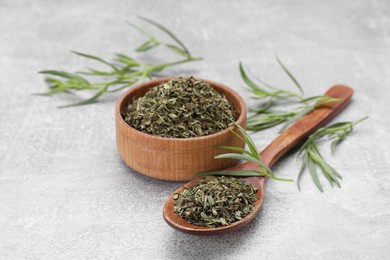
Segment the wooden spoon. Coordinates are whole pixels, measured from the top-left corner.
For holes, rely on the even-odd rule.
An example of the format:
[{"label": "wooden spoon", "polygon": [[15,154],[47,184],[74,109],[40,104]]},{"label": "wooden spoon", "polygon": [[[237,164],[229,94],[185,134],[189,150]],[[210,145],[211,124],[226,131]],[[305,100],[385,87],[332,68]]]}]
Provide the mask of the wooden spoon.
[{"label": "wooden spoon", "polygon": [[[343,99],[343,101],[330,103],[317,108],[307,115],[303,116],[278,137],[260,153],[260,157],[265,164],[270,167],[281,157],[288,151],[301,142],[312,133],[320,127],[327,123],[341,112],[349,102],[353,94],[353,90],[349,87],[341,85],[336,85],[328,90],[324,95]],[[264,198],[265,186],[265,177],[246,177],[245,180],[248,183],[253,185],[258,188],[257,195],[258,199],[255,203],[254,209],[251,213],[241,220],[226,226],[211,228],[193,225],[188,223],[173,211],[174,203],[173,194],[169,197],[164,206],[163,211],[163,216],[167,223],[174,228],[180,231],[192,234],[201,235],[214,235],[226,233],[242,227],[251,221],[259,211]],[[258,164],[251,162],[246,162],[230,168],[226,170],[259,170]],[[192,186],[196,185],[198,179],[193,179],[174,192],[180,192]]]}]

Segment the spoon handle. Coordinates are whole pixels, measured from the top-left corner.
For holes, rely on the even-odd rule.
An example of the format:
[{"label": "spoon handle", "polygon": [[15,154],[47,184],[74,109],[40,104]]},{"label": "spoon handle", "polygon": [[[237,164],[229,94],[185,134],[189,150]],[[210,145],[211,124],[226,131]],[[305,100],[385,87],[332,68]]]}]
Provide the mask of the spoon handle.
[{"label": "spoon handle", "polygon": [[[319,128],[327,123],[340,113],[350,101],[353,94],[352,88],[342,85],[335,85],[328,90],[324,95],[330,96],[330,97],[343,99],[342,101],[329,103],[321,106],[313,110],[313,111],[299,119],[279,136],[259,154],[265,164],[270,167],[287,152],[299,143],[303,141],[311,134]],[[246,162],[230,168],[231,170],[242,169],[259,169],[258,164],[251,162]]]}]

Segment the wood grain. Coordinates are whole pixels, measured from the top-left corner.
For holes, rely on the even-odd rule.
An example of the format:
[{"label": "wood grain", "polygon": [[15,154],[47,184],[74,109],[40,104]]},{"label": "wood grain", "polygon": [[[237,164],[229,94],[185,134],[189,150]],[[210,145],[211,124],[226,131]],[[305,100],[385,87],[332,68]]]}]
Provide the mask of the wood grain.
[{"label": "wood grain", "polygon": [[[228,152],[215,147],[219,145],[227,145],[231,146],[244,147],[245,143],[230,132],[235,128],[232,126],[225,130],[208,136],[192,138],[164,138],[143,133],[129,126],[123,119],[121,113],[126,107],[129,101],[142,96],[151,88],[171,79],[172,78],[165,78],[147,82],[139,85],[131,89],[120,97],[117,102],[115,111],[116,129],[116,141],[118,151],[123,161],[129,166],[135,170],[143,174],[154,178],[173,181],[186,181],[190,180],[199,172],[218,170],[226,168],[235,165],[238,161],[230,159],[213,159],[216,155]],[[235,91],[219,83],[201,79],[210,84],[218,91],[225,94],[226,98],[233,104],[238,114],[238,118],[236,123],[245,128],[247,108],[244,101]]]},{"label": "wood grain", "polygon": [[[335,85],[324,94],[332,97],[344,99],[343,101],[330,103],[317,108],[310,113],[302,117],[292,125],[261,152],[260,155],[264,163],[270,167],[276,163],[278,159],[282,157],[287,152],[298,144],[305,140],[309,135],[319,128],[327,123],[340,113],[350,101],[354,91],[349,87],[342,85]],[[173,194],[169,197],[163,209],[163,216],[167,223],[174,228],[187,233],[198,235],[214,235],[223,234],[237,229],[242,227],[251,221],[259,211],[264,198],[265,186],[265,177],[246,177],[246,182],[258,187],[258,199],[255,204],[254,211],[243,219],[228,226],[213,228],[202,227],[190,224],[173,212],[174,203],[173,198]],[[227,169],[228,170],[259,170],[259,166],[255,163],[250,162],[246,162]],[[181,192],[186,188],[190,187],[196,184],[198,180],[194,179],[174,192]]]}]

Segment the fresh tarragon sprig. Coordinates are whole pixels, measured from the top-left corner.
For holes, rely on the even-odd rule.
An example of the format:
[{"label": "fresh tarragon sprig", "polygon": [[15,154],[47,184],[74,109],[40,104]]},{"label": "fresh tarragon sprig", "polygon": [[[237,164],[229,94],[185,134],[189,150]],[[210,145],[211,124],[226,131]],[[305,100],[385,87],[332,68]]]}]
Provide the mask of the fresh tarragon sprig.
[{"label": "fresh tarragon sprig", "polygon": [[[243,67],[242,63],[239,64],[239,68],[242,79],[249,88],[252,94],[254,99],[261,100],[266,99],[266,101],[262,107],[249,110],[254,113],[254,114],[247,119],[247,129],[253,131],[259,131],[276,126],[280,124],[284,123],[279,132],[283,132],[290,125],[301,117],[309,113],[316,108],[328,103],[341,101],[341,99],[333,98],[329,96],[316,96],[308,98],[304,98],[304,93],[302,88],[298,81],[277,56],[276,55],[277,62],[292,81],[298,89],[300,93],[280,89],[265,83],[258,79],[261,85],[254,83],[254,81],[249,78]],[[289,110],[280,110],[274,108],[279,106],[278,105],[277,101],[281,101],[281,100],[293,102],[294,106]],[[285,107],[286,103],[281,105]]]},{"label": "fresh tarragon sprig", "polygon": [[227,153],[215,156],[216,159],[226,158],[253,162],[257,164],[261,170],[247,170],[225,171],[212,171],[208,172],[198,173],[197,176],[206,176],[210,175],[225,176],[235,176],[239,177],[258,176],[263,176],[271,178],[276,180],[292,182],[294,180],[281,178],[277,177],[269,167],[265,165],[260,156],[257,148],[253,140],[243,128],[237,124],[235,124],[239,130],[240,134],[233,131],[231,132],[239,138],[243,140],[249,149],[244,149],[239,147],[225,146],[216,146],[219,148],[236,152],[240,152],[242,154],[236,153]]},{"label": "fresh tarragon sprig", "polygon": [[333,124],[327,127],[320,128],[315,133],[311,134],[307,140],[300,149],[299,155],[301,155],[302,161],[301,167],[297,179],[298,190],[300,187],[299,183],[302,175],[307,167],[313,181],[317,188],[322,192],[324,191],[318,176],[317,169],[319,168],[332,187],[334,186],[340,187],[340,181],[342,177],[336,170],[325,161],[318,148],[319,141],[325,138],[331,141],[331,151],[334,152],[335,147],[351,133],[355,125],[367,119],[367,116],[354,122],[341,122]]},{"label": "fresh tarragon sprig", "polygon": [[316,108],[328,103],[335,102],[340,102],[342,99],[330,97],[331,96],[316,96],[310,98],[304,99],[299,102],[296,107],[289,111],[283,110],[275,110],[267,109],[263,111],[259,112],[257,110],[256,114],[248,118],[247,123],[247,130],[258,131],[263,130],[284,123],[279,132],[282,132],[289,126],[303,116],[311,112]]},{"label": "fresh tarragon sprig", "polygon": [[[91,91],[96,93],[92,97],[78,103],[62,106],[63,107],[86,105],[98,102],[100,97],[105,93],[116,92],[129,87],[139,82],[157,75],[157,73],[168,67],[177,65],[189,62],[201,60],[202,58],[192,56],[188,49],[174,34],[161,24],[143,17],[138,17],[142,20],[155,27],[170,37],[174,44],[163,42],[134,24],[129,24],[150,38],[135,50],[138,52],[146,52],[158,46],[163,46],[181,56],[182,58],[175,61],[157,64],[150,64],[142,63],[124,54],[116,54],[114,62],[110,62],[97,56],[73,51],[73,53],[84,58],[91,59],[105,65],[107,70],[88,69],[88,71],[74,73],[55,70],[44,70],[39,72],[48,76],[45,79],[49,86],[49,91],[37,95],[50,96],[64,92]],[[86,76],[93,76],[99,78],[99,80],[91,82]]]}]

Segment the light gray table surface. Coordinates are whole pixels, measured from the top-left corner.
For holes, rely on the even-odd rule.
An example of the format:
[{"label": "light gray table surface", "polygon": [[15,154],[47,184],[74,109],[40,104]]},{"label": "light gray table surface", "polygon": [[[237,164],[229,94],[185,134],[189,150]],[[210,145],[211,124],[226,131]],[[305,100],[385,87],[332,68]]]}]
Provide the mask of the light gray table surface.
[{"label": "light gray table surface", "polygon": [[[205,1],[128,1],[42,1],[0,0],[0,259],[69,259],[73,258],[132,259],[385,259],[390,257],[390,124],[389,120],[390,80],[390,1],[364,1],[286,1]],[[54,69],[75,71],[94,66],[94,63],[72,55],[70,49],[110,58],[113,53],[124,52],[146,62],[166,61],[177,57],[161,50],[139,55],[133,51],[146,38],[125,22],[132,21],[162,36],[159,32],[137,19],[137,14],[154,19],[174,31],[193,53],[205,60],[165,70],[164,75],[192,75],[221,82],[240,92],[252,106],[238,71],[238,62],[242,61],[264,80],[287,89],[294,88],[277,64],[274,56],[276,52],[302,84],[307,96],[322,94],[332,85],[342,82],[355,88],[354,102],[334,121],[356,120],[368,114],[369,120],[356,127],[355,131],[339,147],[334,157],[324,145],[321,149],[331,164],[343,174],[342,189],[332,188],[323,180],[325,193],[318,192],[307,173],[302,180],[302,192],[294,184],[268,180],[265,199],[260,214],[243,230],[217,237],[198,237],[181,233],[169,227],[162,218],[162,207],[166,199],[181,183],[155,180],[133,171],[119,159],[115,143],[114,106],[118,93],[105,96],[99,104],[58,110],[57,105],[78,101],[87,94],[63,95],[49,98],[30,95],[47,89],[39,70]],[[279,176],[296,178],[299,166],[295,153],[291,153],[273,168]],[[263,148],[277,136],[277,128],[252,134],[258,148]]]}]

